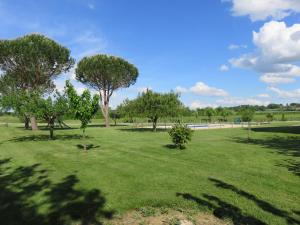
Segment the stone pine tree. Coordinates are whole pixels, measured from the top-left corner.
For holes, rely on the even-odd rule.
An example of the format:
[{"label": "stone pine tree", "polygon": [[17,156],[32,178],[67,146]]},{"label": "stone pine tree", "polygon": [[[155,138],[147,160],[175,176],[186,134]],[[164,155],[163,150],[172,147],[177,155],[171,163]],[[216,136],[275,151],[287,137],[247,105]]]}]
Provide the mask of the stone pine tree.
[{"label": "stone pine tree", "polygon": [[157,93],[150,90],[145,90],[147,91],[143,93],[138,96],[136,100],[134,100],[134,104],[136,108],[136,112],[141,116],[145,116],[151,120],[152,124],[153,131],[156,131],[159,118],[166,117],[173,117],[178,116],[183,107],[183,105],[179,99],[179,95],[178,94],[173,92],[167,93]]},{"label": "stone pine tree", "polygon": [[[69,49],[64,47],[52,40],[40,34],[31,34],[12,40],[0,40],[0,69],[4,74],[5,76],[9,76],[16,88],[26,93],[34,92],[38,92],[42,94],[50,92],[54,89],[53,79],[70,69],[75,61],[71,58]],[[31,112],[26,112],[30,118],[32,129],[37,129],[37,125],[35,111]]]},{"label": "stone pine tree", "polygon": [[138,69],[132,64],[128,62],[121,58],[112,56],[104,55],[97,55],[89,57],[85,57],[77,64],[76,73],[76,79],[81,82],[98,91],[100,96],[101,104],[101,108],[103,115],[105,119],[105,123],[106,127],[109,127],[109,107],[110,99],[113,93],[118,89],[122,88],[126,88],[135,83],[137,79],[138,75]]},{"label": "stone pine tree", "polygon": [[95,94],[92,98],[90,91],[89,90],[85,90],[81,96],[77,94],[77,93],[72,84],[68,81],[66,83],[66,93],[69,100],[70,106],[70,111],[71,109],[74,114],[76,120],[77,119],[81,121],[81,128],[83,133],[84,145],[83,143],[84,150],[88,150],[87,149],[85,141],[85,131],[88,125],[93,117],[97,112],[99,108],[99,96]]}]

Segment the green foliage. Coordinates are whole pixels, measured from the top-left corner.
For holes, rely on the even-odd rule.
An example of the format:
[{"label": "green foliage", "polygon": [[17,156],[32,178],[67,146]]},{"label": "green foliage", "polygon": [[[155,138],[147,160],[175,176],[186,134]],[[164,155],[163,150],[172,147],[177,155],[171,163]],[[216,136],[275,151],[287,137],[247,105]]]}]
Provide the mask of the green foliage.
[{"label": "green foliage", "polygon": [[240,114],[243,122],[251,122],[253,119],[255,112],[253,109],[249,108],[245,108],[241,110],[240,109]]},{"label": "green foliage", "polygon": [[114,125],[116,126],[117,124],[117,120],[121,118],[121,112],[116,109],[114,110],[110,110],[110,119],[111,117],[114,121]]},{"label": "green foliage", "polygon": [[69,100],[71,110],[73,111],[75,118],[81,121],[81,129],[85,130],[85,129],[90,122],[93,117],[97,112],[99,108],[99,96],[94,94],[93,98],[92,98],[89,90],[84,90],[84,91],[81,96],[78,95],[74,87],[70,82],[71,81],[66,81],[66,93]]},{"label": "green foliage", "polygon": [[74,63],[74,61],[70,56],[70,51],[66,48],[60,45],[54,41],[40,34],[31,34],[12,40],[0,40],[0,69],[7,75],[13,78],[15,85],[20,88],[29,90],[30,89],[35,89],[43,87],[45,89],[53,88],[53,84],[52,79],[60,74],[69,70]]},{"label": "green foliage", "polygon": [[123,117],[128,118],[128,122],[133,122],[133,118],[136,114],[137,115],[136,105],[134,104],[137,103],[133,100],[125,99],[117,108],[116,110],[118,111],[121,117]]},{"label": "green foliage", "polygon": [[54,124],[57,119],[61,121],[63,116],[68,113],[68,100],[65,95],[62,95],[58,92],[57,91],[53,97],[49,97],[46,99],[41,98],[39,106],[39,111],[41,116],[48,124],[50,132],[50,138],[53,139]]},{"label": "green foliage", "polygon": [[185,125],[179,122],[180,123],[176,123],[169,132],[170,138],[171,136],[172,141],[176,147],[179,147],[180,149],[184,149],[186,144],[189,142],[187,141],[191,141],[193,131]]},{"label": "green foliage", "polygon": [[269,122],[273,121],[274,117],[273,113],[268,113],[267,112],[266,117]]},{"label": "green foliage", "polygon": [[158,119],[162,117],[174,117],[179,115],[179,113],[183,106],[180,100],[179,101],[179,96],[178,94],[173,92],[167,93],[157,93],[150,90],[147,90],[147,91],[139,95],[135,101],[134,99],[134,105],[136,109],[136,113],[141,116],[144,116],[148,118],[152,121],[153,125],[153,129],[155,132],[156,128]]},{"label": "green foliage", "polygon": [[97,55],[89,57],[84,57],[78,64],[76,70],[76,79],[85,84],[93,88],[98,91],[100,95],[102,106],[102,111],[106,122],[106,126],[109,126],[109,104],[110,98],[115,90],[122,88],[126,88],[135,83],[138,76],[138,69],[133,65],[121,58],[112,56],[104,55]]},{"label": "green foliage", "polygon": [[206,108],[204,112],[207,117],[208,117],[210,122],[212,121],[212,118],[215,114],[216,116],[216,112],[213,108],[209,107],[207,108]]}]

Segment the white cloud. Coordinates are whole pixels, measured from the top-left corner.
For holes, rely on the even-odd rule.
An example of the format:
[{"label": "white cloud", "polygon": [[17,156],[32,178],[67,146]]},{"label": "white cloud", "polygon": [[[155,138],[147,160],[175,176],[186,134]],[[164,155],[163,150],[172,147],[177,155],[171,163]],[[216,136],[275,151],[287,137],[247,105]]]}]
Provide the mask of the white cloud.
[{"label": "white cloud", "polygon": [[230,106],[247,105],[267,105],[271,102],[265,101],[263,101],[259,99],[255,98],[244,98],[232,97],[228,97],[223,99],[219,99],[216,101],[219,105],[226,106]]},{"label": "white cloud", "polygon": [[211,87],[202,82],[197,82],[194,86],[190,88],[190,91],[198,95],[207,96],[219,96],[217,97],[223,96],[227,96],[228,94],[225,90],[213,87]]},{"label": "white cloud", "polygon": [[227,72],[229,69],[230,68],[226,65],[224,64],[220,66],[219,70],[222,72]]},{"label": "white cloud", "polygon": [[185,88],[180,86],[178,86],[175,88],[175,92],[180,93],[184,93],[188,92],[188,89]]},{"label": "white cloud", "polygon": [[279,97],[286,98],[300,98],[300,89],[293,90],[291,91],[287,91],[279,89],[274,87],[271,87],[268,89],[276,93],[276,95],[277,93]]},{"label": "white cloud", "polygon": [[196,100],[197,101],[194,101],[188,106],[192,109],[194,109],[201,108],[199,109],[203,108],[212,107],[210,108],[215,108],[219,107],[215,104],[204,103],[200,101]]},{"label": "white cloud", "polygon": [[270,18],[275,20],[279,20],[284,18],[294,13],[300,13],[300,0],[228,0],[224,2],[232,2],[232,14],[235,16],[249,16],[252,21],[265,20]]},{"label": "white cloud", "polygon": [[234,50],[241,49],[241,48],[246,49],[247,47],[247,45],[242,45],[232,44],[228,46],[229,51],[230,50]]},{"label": "white cloud", "polygon": [[281,84],[293,83],[295,80],[295,79],[290,77],[286,77],[274,74],[275,75],[270,74],[266,74],[260,77],[260,81],[261,81],[268,84],[272,85]]},{"label": "white cloud", "polygon": [[296,77],[300,76],[300,67],[292,63],[300,62],[300,37],[297,36],[300,34],[300,24],[295,24],[289,27],[283,22],[270,21],[272,22],[265,23],[259,32],[253,32],[253,41],[257,48],[254,53],[246,54],[238,58],[231,59],[230,62],[234,67],[249,69],[253,70],[261,74],[260,81],[271,84],[288,83],[294,82]]},{"label": "white cloud", "polygon": [[270,98],[270,95],[266,93],[261,93],[263,94],[260,94],[256,97],[263,98]]},{"label": "white cloud", "polygon": [[181,93],[188,93],[188,92],[203,96],[217,97],[221,97],[228,96],[228,94],[225,90],[209,86],[206,84],[202,82],[197,82],[195,85],[189,88],[178,86],[175,89],[175,91]]},{"label": "white cloud", "polygon": [[138,93],[144,93],[148,90],[152,90],[152,87],[137,87],[136,89]]}]

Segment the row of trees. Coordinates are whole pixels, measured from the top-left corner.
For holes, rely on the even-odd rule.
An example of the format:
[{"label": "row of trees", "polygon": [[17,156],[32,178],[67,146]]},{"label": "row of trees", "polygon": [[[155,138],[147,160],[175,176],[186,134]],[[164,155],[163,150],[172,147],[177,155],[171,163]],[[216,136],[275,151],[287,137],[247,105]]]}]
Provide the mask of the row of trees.
[{"label": "row of trees", "polygon": [[[0,40],[0,71],[1,75],[0,80],[1,108],[5,110],[12,110],[24,120],[25,128],[28,129],[30,123],[33,130],[38,129],[37,122],[37,118],[41,117],[47,121],[50,128],[54,126],[54,121],[60,121],[66,103],[72,99],[70,95],[66,98],[55,91],[54,79],[71,69],[74,65],[75,61],[70,54],[70,50],[51,39],[39,34],[32,34],[12,40]],[[105,121],[106,127],[109,127],[109,102],[113,92],[120,88],[125,88],[135,83],[138,76],[138,71],[136,67],[123,59],[118,57],[103,55],[97,55],[89,57],[85,57],[78,62],[76,70],[76,79],[86,85],[98,91],[101,108]],[[89,96],[88,92],[84,92],[83,100]],[[74,117],[79,117],[75,112]],[[73,93],[73,99],[77,99]],[[75,108],[76,104],[71,103]],[[52,95],[56,92],[55,96]]]}]

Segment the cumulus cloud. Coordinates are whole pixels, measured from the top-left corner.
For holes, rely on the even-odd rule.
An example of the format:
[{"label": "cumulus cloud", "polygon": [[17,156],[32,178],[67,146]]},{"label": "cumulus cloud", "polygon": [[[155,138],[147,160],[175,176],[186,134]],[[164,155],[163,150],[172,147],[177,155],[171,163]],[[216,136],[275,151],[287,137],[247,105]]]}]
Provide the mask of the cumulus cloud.
[{"label": "cumulus cloud", "polygon": [[227,65],[223,64],[224,65],[221,65],[219,69],[221,72],[225,72],[229,71],[229,67]]},{"label": "cumulus cloud", "polygon": [[221,97],[228,96],[228,94],[225,90],[209,86],[206,84],[202,82],[197,82],[195,85],[189,88],[179,87],[181,86],[176,87],[175,91],[178,92],[182,93],[186,93],[188,92],[203,96],[217,97]]},{"label": "cumulus cloud", "polygon": [[228,0],[224,1],[223,2],[232,2],[232,7],[231,11],[234,16],[248,16],[252,21],[256,21],[270,19],[279,20],[291,15],[291,14],[300,12],[300,0]]},{"label": "cumulus cloud", "polygon": [[257,47],[256,51],[252,53],[243,55],[240,57],[229,60],[232,66],[242,68],[253,70],[261,74],[260,81],[271,84],[288,83],[294,82],[296,77],[300,76],[300,67],[292,63],[300,62],[300,38],[298,38],[298,34],[300,34],[300,24],[295,24],[289,27],[283,22],[272,21],[267,23],[266,23],[260,28],[259,32],[253,32],[253,42]]},{"label": "cumulus cloud", "polygon": [[184,93],[188,92],[188,89],[185,88],[180,86],[178,86],[175,88],[175,92],[180,93]]},{"label": "cumulus cloud", "polygon": [[255,98],[248,98],[230,97],[226,97],[228,98],[219,99],[215,102],[219,104],[219,105],[226,106],[230,106],[247,105],[267,105],[271,102],[267,101],[263,101],[259,99]]},{"label": "cumulus cloud", "polygon": [[241,49],[246,49],[247,47],[247,45],[242,45],[232,44],[228,46],[228,49],[231,50],[237,50],[243,48]]},{"label": "cumulus cloud", "polygon": [[261,93],[263,94],[260,94],[256,97],[263,98],[270,98],[270,95],[266,93]]},{"label": "cumulus cloud", "polygon": [[271,87],[268,89],[276,93],[279,97],[284,98],[300,98],[300,89],[298,89],[290,91],[281,90],[281,89],[273,87]]}]

